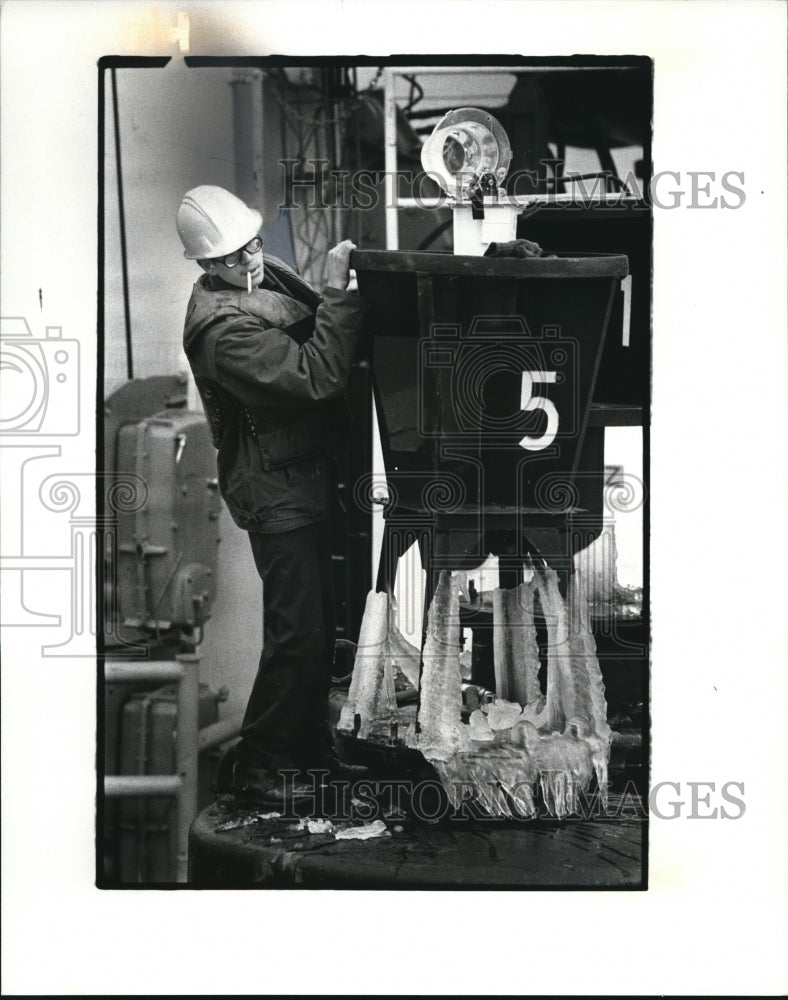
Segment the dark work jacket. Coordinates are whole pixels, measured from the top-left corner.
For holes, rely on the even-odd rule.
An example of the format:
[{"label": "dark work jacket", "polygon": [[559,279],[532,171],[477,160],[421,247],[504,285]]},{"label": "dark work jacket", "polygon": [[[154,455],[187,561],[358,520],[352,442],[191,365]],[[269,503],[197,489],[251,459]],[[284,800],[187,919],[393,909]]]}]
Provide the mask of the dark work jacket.
[{"label": "dark work jacket", "polygon": [[195,284],[188,307],[184,333],[184,347],[218,448],[217,463],[220,492],[236,524],[248,531],[283,532],[326,518],[331,510],[330,458],[346,417],[344,393],[361,326],[362,304],[355,293],[325,287],[322,298],[286,264],[266,256],[263,287],[250,293],[204,274]]}]

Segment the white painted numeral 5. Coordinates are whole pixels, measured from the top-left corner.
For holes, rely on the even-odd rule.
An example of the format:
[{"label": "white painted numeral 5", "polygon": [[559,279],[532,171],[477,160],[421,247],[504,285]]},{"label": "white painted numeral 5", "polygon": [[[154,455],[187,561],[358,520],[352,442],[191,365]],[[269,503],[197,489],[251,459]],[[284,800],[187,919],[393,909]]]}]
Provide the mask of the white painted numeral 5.
[{"label": "white painted numeral 5", "polygon": [[544,397],[532,395],[534,383],[556,383],[556,371],[523,371],[522,378],[521,410],[526,411],[543,410],[547,417],[547,426],[543,435],[537,438],[526,436],[520,440],[519,445],[527,450],[534,451],[541,450],[549,446],[555,438],[558,432],[559,418],[558,412],[552,401]]}]

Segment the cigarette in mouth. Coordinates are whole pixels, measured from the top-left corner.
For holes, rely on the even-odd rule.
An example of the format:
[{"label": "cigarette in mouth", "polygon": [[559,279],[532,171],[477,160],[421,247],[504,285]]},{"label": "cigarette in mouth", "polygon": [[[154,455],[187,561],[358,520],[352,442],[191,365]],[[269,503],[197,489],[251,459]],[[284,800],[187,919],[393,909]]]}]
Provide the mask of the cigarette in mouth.
[{"label": "cigarette in mouth", "polygon": [[251,272],[247,272],[247,284],[248,294],[251,294],[252,289],[252,285]]}]

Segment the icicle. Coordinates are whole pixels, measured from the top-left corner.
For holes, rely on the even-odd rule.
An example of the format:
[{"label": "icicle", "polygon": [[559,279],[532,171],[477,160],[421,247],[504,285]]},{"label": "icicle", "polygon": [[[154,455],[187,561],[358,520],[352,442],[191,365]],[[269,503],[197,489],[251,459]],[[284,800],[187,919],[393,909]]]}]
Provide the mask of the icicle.
[{"label": "icicle", "polygon": [[399,620],[396,600],[392,597],[390,602],[388,635],[387,636],[388,648],[387,652],[393,669],[395,667],[399,668],[414,688],[418,688],[421,656],[420,650],[403,637],[397,624]]},{"label": "icicle", "polygon": [[501,778],[501,783],[507,794],[514,803],[521,818],[531,818],[536,815],[537,810],[534,803],[532,786],[525,781],[521,773],[517,773],[513,778],[509,777]]},{"label": "icicle", "polygon": [[369,735],[375,722],[389,718],[396,713],[396,700],[391,663],[388,654],[389,598],[387,594],[373,592],[368,593],[360,634],[348,699],[341,712],[338,729],[350,732],[354,731],[354,717],[357,713],[362,721],[357,735],[364,739]]},{"label": "icicle", "polygon": [[419,747],[428,759],[438,758],[443,759],[452,754],[470,747],[469,732],[460,719],[462,700],[462,681],[459,663],[460,645],[459,602],[456,588],[452,584],[451,575],[447,570],[440,573],[438,586],[428,612],[427,638],[424,647],[419,716],[420,732]]},{"label": "icicle", "polygon": [[543,569],[534,567],[535,578],[538,588],[541,607],[546,621],[548,636],[547,654],[548,658],[546,699],[543,708],[538,700],[526,706],[523,716],[534,723],[541,730],[549,732],[563,730],[565,718],[564,708],[572,683],[570,667],[568,660],[568,624],[566,608],[558,587],[558,580],[556,572],[548,567]]},{"label": "icicle", "polygon": [[[465,588],[464,577],[442,572],[429,612],[421,682],[418,738],[412,732],[405,742],[416,746],[434,766],[456,810],[472,804],[499,818],[535,816],[534,791],[538,784],[549,814],[562,818],[578,811],[581,797],[596,776],[602,803],[606,806],[610,737],[602,679],[590,626],[586,596],[578,573],[570,577],[566,603],[559,591],[557,573],[546,565],[533,568],[533,581],[508,591],[493,592],[495,665],[499,688],[497,701],[472,712],[467,726],[461,722],[462,686],[460,655],[459,595]],[[361,718],[360,736],[379,735],[374,723],[395,717],[393,663],[416,682],[419,652],[404,640],[397,628],[396,609],[385,593],[368,596],[351,689],[339,723],[341,729],[352,730],[354,718]],[[538,687],[538,649],[529,647],[535,589],[548,629],[548,674],[546,699]]]},{"label": "icicle", "polygon": [[570,576],[568,588],[569,644],[573,674],[582,681],[574,686],[581,699],[570,713],[567,709],[567,715],[578,715],[587,722],[589,729],[600,737],[609,739],[611,731],[607,723],[603,681],[596,652],[596,644],[591,632],[589,610],[582,578],[578,572]]},{"label": "icicle", "polygon": [[493,637],[496,692],[499,697],[525,705],[536,701],[540,696],[538,674],[540,666],[533,613],[535,584],[532,580],[509,590],[496,589],[493,593]]}]

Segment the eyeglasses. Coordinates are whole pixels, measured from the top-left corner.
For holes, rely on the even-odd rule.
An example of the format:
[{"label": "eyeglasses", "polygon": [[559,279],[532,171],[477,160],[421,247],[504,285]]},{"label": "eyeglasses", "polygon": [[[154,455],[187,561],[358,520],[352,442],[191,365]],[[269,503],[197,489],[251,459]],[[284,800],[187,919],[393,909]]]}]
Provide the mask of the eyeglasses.
[{"label": "eyeglasses", "polygon": [[226,267],[231,268],[238,264],[244,251],[251,255],[257,254],[262,247],[262,241],[260,237],[255,237],[242,248],[231,253],[220,259]]}]

